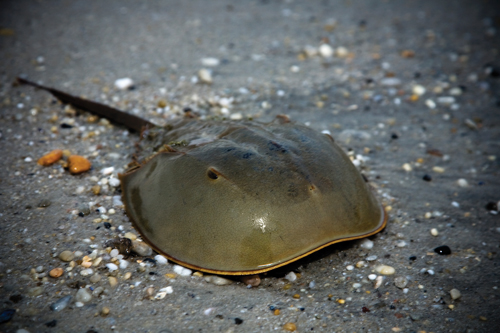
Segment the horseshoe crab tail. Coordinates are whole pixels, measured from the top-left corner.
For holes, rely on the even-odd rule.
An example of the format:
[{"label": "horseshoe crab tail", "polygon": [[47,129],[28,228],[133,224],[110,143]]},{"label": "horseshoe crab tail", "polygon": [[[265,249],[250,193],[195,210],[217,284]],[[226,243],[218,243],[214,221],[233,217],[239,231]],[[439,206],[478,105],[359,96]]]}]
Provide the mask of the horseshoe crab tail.
[{"label": "horseshoe crab tail", "polygon": [[25,79],[18,77],[16,81],[19,84],[26,84],[49,92],[63,103],[70,104],[75,107],[107,119],[116,124],[124,126],[129,129],[140,133],[144,129],[154,127],[152,123],[147,120],[100,103],[77,97],[53,88],[47,87]]}]

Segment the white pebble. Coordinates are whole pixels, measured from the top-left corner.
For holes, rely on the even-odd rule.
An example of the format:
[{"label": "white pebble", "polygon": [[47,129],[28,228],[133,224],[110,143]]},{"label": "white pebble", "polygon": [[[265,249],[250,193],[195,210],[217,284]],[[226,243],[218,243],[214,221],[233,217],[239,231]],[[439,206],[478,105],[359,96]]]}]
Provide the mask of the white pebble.
[{"label": "white pebble", "polygon": [[350,265],[346,266],[346,268],[349,272],[350,271],[354,270],[354,266],[353,265]]},{"label": "white pebble", "polygon": [[451,96],[441,96],[437,98],[437,102],[440,104],[446,105],[450,105],[455,103],[455,98]]},{"label": "white pebble", "polygon": [[395,269],[393,267],[386,265],[380,265],[375,268],[375,269],[379,274],[386,275],[391,275],[395,273]]},{"label": "white pebble", "polygon": [[328,44],[322,44],[319,48],[319,53],[322,57],[327,58],[328,58],[332,57],[334,53],[334,49]]},{"label": "white pebble", "polygon": [[407,246],[407,245],[406,241],[402,240],[397,242],[396,241],[396,246],[402,248]]},{"label": "white pebble", "polygon": [[453,207],[459,208],[460,206],[461,205],[457,202],[454,201],[451,203]]},{"label": "white pebble", "polygon": [[233,113],[235,114],[231,114],[230,117],[231,120],[241,120],[243,118],[241,113]]},{"label": "white pebble", "polygon": [[408,163],[404,163],[406,164],[403,164],[402,168],[406,171],[408,172],[412,171],[412,168],[410,164]]},{"label": "white pebble", "polygon": [[174,272],[181,276],[189,276],[193,273],[192,272],[191,270],[186,268],[179,265],[174,265]]},{"label": "white pebble", "polygon": [[368,239],[363,239],[361,242],[360,247],[364,249],[369,250],[373,248],[374,244],[374,242]]},{"label": "white pebble", "polygon": [[424,87],[421,85],[415,85],[414,87],[413,85],[412,92],[415,94],[419,96],[422,96],[426,91],[425,87]]},{"label": "white pebble", "polygon": [[32,162],[33,161],[31,157],[27,157],[23,160],[26,162]]},{"label": "white pebble", "polygon": [[372,281],[376,279],[377,277],[377,275],[375,274],[370,274],[369,276],[368,274],[368,279]]},{"label": "white pebble", "polygon": [[336,48],[335,52],[337,57],[342,58],[348,57],[349,53],[348,49],[342,46],[340,46]]},{"label": "white pebble", "polygon": [[81,194],[85,191],[85,187],[83,186],[78,186],[75,191],[75,194]]},{"label": "white pebble", "polygon": [[366,261],[375,261],[378,257],[376,255],[373,255],[366,257]]},{"label": "white pebble", "polygon": [[210,71],[206,69],[202,69],[198,71],[198,76],[202,83],[204,83],[211,84],[213,81],[212,75]]},{"label": "white pebble", "polygon": [[375,281],[374,288],[377,289],[381,286],[384,279],[384,277],[382,276],[377,276]]},{"label": "white pebble", "polygon": [[438,230],[436,228],[432,228],[430,231],[431,235],[434,236],[438,236],[439,234]]},{"label": "white pebble", "polygon": [[117,270],[118,268],[119,267],[115,264],[111,263],[107,263],[106,266],[111,272]]},{"label": "white pebble", "polygon": [[429,99],[428,98],[425,102],[426,106],[430,109],[434,109],[436,108],[436,104],[433,100]]},{"label": "white pebble", "polygon": [[75,302],[75,306],[78,307],[83,307],[84,305],[84,303],[77,301],[79,302]]},{"label": "white pebble", "polygon": [[87,288],[82,288],[78,290],[75,297],[78,302],[85,303],[91,300],[92,296],[90,292],[89,292]]},{"label": "white pebble", "polygon": [[123,203],[121,199],[121,196],[113,196],[113,206],[123,206]]},{"label": "white pebble", "polygon": [[212,314],[215,310],[216,309],[212,307],[212,308],[205,309],[203,312],[205,316],[206,314],[207,316]]},{"label": "white pebble", "polygon": [[118,178],[112,177],[108,180],[109,185],[113,187],[118,187],[120,184],[120,180]]},{"label": "white pebble", "polygon": [[460,179],[458,179],[457,182],[458,186],[463,187],[468,187],[468,185],[469,185],[467,180],[462,178]]},{"label": "white pebble", "polygon": [[202,58],[201,61],[202,65],[208,67],[214,67],[220,65],[220,60],[216,58],[212,57],[205,57],[207,58]]},{"label": "white pebble", "polygon": [[291,282],[295,281],[297,278],[296,274],[293,272],[289,272],[289,273],[285,275],[285,279],[286,279]]},{"label": "white pebble", "polygon": [[157,255],[154,257],[157,263],[162,264],[167,264],[168,262],[167,258],[163,257],[165,256],[159,255]]},{"label": "white pebble", "polygon": [[353,286],[353,288],[357,289],[361,288],[362,284],[361,286],[361,283],[354,283]]},{"label": "white pebble", "polygon": [[453,300],[455,300],[461,297],[461,292],[455,288],[450,290],[450,295]]},{"label": "white pebble", "polygon": [[132,79],[128,78],[120,78],[122,79],[117,79],[114,84],[116,88],[123,90],[124,90],[128,89],[132,87],[134,83]]},{"label": "white pebble", "polygon": [[120,260],[120,264],[119,265],[120,269],[125,269],[129,266],[129,262],[126,260],[122,260],[124,259]]},{"label": "white pebble", "polygon": [[103,175],[107,175],[111,174],[114,170],[114,167],[105,167],[107,168],[103,168],[101,171],[101,172]]},{"label": "white pebble", "polygon": [[116,213],[115,209],[112,208],[108,210],[108,215],[112,215]]},{"label": "white pebble", "polygon": [[112,249],[109,254],[110,254],[111,257],[114,258],[118,256],[119,252],[119,250],[117,249]]}]

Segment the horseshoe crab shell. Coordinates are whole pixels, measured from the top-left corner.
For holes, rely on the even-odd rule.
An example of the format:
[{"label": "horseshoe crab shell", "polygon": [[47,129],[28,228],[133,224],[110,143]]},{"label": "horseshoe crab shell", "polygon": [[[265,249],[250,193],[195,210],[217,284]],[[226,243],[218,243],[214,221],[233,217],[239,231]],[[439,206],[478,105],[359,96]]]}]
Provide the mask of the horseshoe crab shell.
[{"label": "horseshoe crab shell", "polygon": [[219,274],[242,275],[264,272],[287,264],[334,243],[366,237],[381,231],[386,225],[387,217],[382,206],[378,203],[361,175],[331,136],[319,133],[307,127],[292,123],[284,116],[279,116],[271,123],[183,120],[165,128],[155,127],[149,121],[102,104],[71,95],[18,77],[16,83],[30,85],[49,92],[63,102],[100,116],[139,132],[146,128],[146,139],[139,142],[142,164],[120,176],[125,207],[136,228],[151,246],[173,261],[197,270]]},{"label": "horseshoe crab shell", "polygon": [[194,269],[212,273],[238,275],[264,272],[294,261],[333,243],[365,237],[378,232],[385,227],[386,219],[383,208],[377,202],[363,178],[347,156],[329,135],[319,133],[307,127],[295,124],[282,117],[270,123],[184,120],[172,126],[170,130],[155,128],[148,135],[152,140],[148,145],[159,151],[140,167],[121,176],[123,195],[127,213],[142,236],[158,251],[173,261]]}]

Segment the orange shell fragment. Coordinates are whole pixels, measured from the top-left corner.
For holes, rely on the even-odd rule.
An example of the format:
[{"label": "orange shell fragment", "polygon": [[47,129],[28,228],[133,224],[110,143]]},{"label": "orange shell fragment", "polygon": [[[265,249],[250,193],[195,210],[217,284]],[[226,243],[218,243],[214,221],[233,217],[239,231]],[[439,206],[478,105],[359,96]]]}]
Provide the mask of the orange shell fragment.
[{"label": "orange shell fragment", "polygon": [[56,149],[41,157],[37,162],[39,165],[46,166],[52,165],[61,159],[63,155],[63,153],[61,149]]},{"label": "orange shell fragment", "polygon": [[76,155],[71,155],[68,159],[68,165],[69,171],[73,174],[79,174],[88,171],[91,167],[91,163],[89,160],[82,156]]}]

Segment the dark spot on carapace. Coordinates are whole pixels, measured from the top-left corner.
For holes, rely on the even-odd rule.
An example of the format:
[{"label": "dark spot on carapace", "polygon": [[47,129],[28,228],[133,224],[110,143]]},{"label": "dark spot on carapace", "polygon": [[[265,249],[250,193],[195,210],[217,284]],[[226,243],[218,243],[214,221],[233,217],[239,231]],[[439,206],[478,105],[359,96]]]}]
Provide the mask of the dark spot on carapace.
[{"label": "dark spot on carapace", "polygon": [[215,180],[219,178],[218,177],[217,173],[212,170],[214,169],[209,169],[207,172],[207,176],[211,179]]}]

